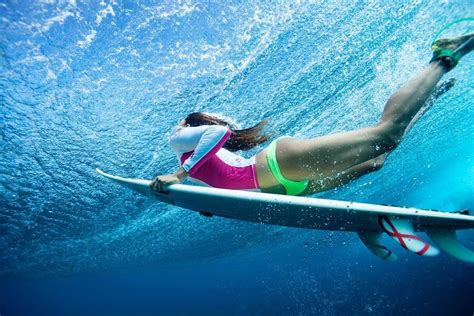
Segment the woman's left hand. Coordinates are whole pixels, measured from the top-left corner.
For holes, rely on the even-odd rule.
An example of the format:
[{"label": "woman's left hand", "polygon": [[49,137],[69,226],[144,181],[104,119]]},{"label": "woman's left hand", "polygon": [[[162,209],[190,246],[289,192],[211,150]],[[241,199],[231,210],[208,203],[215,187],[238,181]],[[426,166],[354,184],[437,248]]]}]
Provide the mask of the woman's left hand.
[{"label": "woman's left hand", "polygon": [[172,184],[175,184],[182,183],[176,174],[171,174],[169,175],[164,175],[156,177],[151,183],[150,185],[151,189],[157,191],[162,192],[166,192],[166,187]]}]

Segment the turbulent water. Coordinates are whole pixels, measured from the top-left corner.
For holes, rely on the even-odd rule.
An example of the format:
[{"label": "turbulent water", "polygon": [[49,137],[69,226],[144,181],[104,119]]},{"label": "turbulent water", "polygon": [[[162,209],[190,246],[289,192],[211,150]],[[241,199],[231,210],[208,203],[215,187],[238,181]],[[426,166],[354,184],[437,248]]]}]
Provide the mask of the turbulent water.
[{"label": "turbulent water", "polygon": [[[435,258],[419,258],[398,248],[399,262],[388,264],[372,257],[354,235],[282,228],[199,216],[194,213],[154,202],[106,181],[94,172],[96,167],[117,175],[146,178],[175,171],[178,162],[168,146],[168,133],[189,111],[215,112],[234,117],[243,128],[268,117],[274,135],[292,135],[305,138],[363,127],[376,123],[387,97],[430,61],[430,43],[440,27],[459,17],[474,16],[473,1],[414,2],[402,1],[339,2],[189,1],[140,2],[12,1],[0,0],[0,124],[1,128],[0,189],[0,312],[29,313],[34,310],[71,314],[74,310],[115,314],[137,312],[245,314],[266,313],[379,314],[400,311],[413,314],[460,313],[471,315],[474,309],[471,299],[474,288],[474,267],[442,255]],[[445,77],[458,78],[456,83],[415,126],[381,171],[367,176],[343,188],[317,195],[326,198],[412,206],[449,211],[474,207],[474,53]],[[459,234],[464,244],[474,248],[473,231]],[[93,285],[108,293],[92,297],[88,291]],[[75,299],[61,297],[63,289],[76,292]],[[130,297],[129,305],[117,298]],[[23,304],[34,297],[29,309]],[[161,293],[159,299],[149,293]]]}]

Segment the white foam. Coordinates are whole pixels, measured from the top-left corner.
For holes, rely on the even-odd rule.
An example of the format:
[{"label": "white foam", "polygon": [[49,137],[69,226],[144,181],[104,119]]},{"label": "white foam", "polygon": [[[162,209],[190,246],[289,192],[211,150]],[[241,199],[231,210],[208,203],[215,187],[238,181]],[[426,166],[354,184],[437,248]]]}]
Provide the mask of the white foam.
[{"label": "white foam", "polygon": [[60,14],[49,19],[42,25],[41,24],[40,28],[42,32],[47,32],[53,25],[57,23],[61,25],[64,24],[66,19],[71,16],[75,16],[74,15],[71,11],[62,11]]},{"label": "white foam", "polygon": [[49,68],[47,70],[46,80],[56,80],[57,78],[56,74]]},{"label": "white foam", "polygon": [[101,24],[103,19],[107,17],[109,15],[115,16],[115,13],[112,6],[109,4],[106,8],[100,11],[96,17],[96,25],[100,25]]},{"label": "white foam", "polygon": [[164,19],[169,18],[175,16],[179,17],[183,17],[195,11],[199,11],[199,9],[196,5],[192,4],[185,4],[180,7],[176,8],[175,8],[167,12],[159,13],[159,17]]},{"label": "white foam", "polygon": [[97,31],[96,30],[92,30],[85,38],[84,40],[80,41],[78,41],[78,45],[82,48],[86,48],[91,44],[95,37],[97,33]]}]

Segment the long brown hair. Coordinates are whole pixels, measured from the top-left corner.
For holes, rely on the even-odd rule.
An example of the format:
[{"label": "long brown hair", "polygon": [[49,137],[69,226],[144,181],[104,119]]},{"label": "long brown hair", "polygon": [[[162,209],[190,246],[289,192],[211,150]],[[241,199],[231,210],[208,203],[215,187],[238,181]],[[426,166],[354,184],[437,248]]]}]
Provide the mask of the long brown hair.
[{"label": "long brown hair", "polygon": [[236,125],[221,118],[215,115],[201,112],[196,112],[188,115],[185,119],[186,124],[190,126],[213,125],[219,125],[228,127],[232,132],[230,137],[224,145],[223,147],[233,152],[240,150],[249,150],[260,144],[266,142],[271,136],[271,134],[262,132],[264,128],[267,124],[267,120],[263,120],[254,126],[246,129],[237,129]]}]

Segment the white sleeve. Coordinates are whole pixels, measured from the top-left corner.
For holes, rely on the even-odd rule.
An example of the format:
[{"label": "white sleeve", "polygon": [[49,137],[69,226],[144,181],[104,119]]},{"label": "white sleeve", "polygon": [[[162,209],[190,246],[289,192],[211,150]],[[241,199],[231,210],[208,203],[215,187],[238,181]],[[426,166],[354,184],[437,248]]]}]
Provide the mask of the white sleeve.
[{"label": "white sleeve", "polygon": [[173,150],[178,154],[194,151],[192,155],[185,160],[182,167],[190,174],[194,173],[201,165],[221,148],[229,138],[231,135],[230,129],[226,127],[218,125],[202,125],[204,126],[192,127],[187,127],[178,131],[170,137],[170,144]]}]

